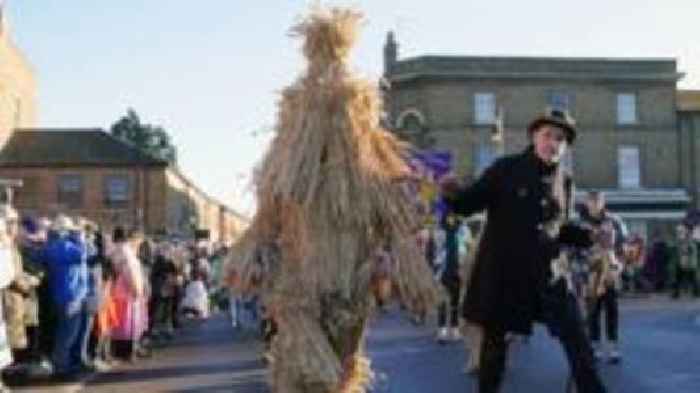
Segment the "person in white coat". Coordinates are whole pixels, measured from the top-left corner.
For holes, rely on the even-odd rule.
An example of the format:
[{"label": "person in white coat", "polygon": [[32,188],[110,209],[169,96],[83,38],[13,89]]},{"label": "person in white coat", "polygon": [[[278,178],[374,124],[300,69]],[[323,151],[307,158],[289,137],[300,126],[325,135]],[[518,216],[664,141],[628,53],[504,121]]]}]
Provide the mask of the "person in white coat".
[{"label": "person in white coat", "polygon": [[[4,218],[0,218],[0,291],[5,291],[15,278],[18,273],[15,268],[12,258],[12,247],[8,233],[7,223]],[[3,383],[1,373],[4,368],[12,364],[13,360],[11,347],[8,338],[7,333],[6,322],[4,317],[3,302],[0,300],[0,391],[5,391],[5,387]]]}]

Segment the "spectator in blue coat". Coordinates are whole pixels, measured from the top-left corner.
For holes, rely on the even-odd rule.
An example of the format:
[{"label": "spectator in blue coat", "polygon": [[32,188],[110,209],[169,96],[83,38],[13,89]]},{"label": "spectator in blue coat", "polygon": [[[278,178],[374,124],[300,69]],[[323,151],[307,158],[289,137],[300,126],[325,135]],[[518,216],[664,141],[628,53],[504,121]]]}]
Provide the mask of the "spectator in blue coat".
[{"label": "spectator in blue coat", "polygon": [[57,319],[54,345],[52,357],[55,375],[61,379],[75,377],[81,370],[80,344],[85,328],[85,302],[88,291],[88,274],[86,260],[86,249],[83,241],[76,231],[71,219],[65,216],[58,216],[54,224],[55,235],[50,238],[43,251],[43,260],[46,264],[49,277],[49,289],[52,297]]}]

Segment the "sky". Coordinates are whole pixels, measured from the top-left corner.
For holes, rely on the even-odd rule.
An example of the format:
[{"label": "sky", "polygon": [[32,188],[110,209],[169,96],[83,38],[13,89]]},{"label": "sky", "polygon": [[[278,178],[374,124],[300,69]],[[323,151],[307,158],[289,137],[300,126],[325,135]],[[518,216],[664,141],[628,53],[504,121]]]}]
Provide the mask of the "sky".
[{"label": "sky", "polygon": [[[131,106],[145,122],[163,126],[172,136],[179,149],[180,167],[209,193],[248,216],[254,212],[255,204],[250,183],[252,170],[262,156],[272,136],[278,92],[301,73],[305,64],[299,52],[299,42],[288,34],[289,29],[317,0],[149,0],[5,0],[10,28],[15,39],[33,65],[39,82],[39,127],[108,127]],[[680,70],[687,74],[678,87],[700,89],[700,0],[590,0],[578,2],[555,0],[431,0],[379,0],[333,1],[319,3],[355,7],[365,13],[363,32],[352,60],[359,74],[376,79],[382,73],[382,47],[388,30],[394,30],[400,46],[400,58],[429,54],[606,57],[677,57]]]}]

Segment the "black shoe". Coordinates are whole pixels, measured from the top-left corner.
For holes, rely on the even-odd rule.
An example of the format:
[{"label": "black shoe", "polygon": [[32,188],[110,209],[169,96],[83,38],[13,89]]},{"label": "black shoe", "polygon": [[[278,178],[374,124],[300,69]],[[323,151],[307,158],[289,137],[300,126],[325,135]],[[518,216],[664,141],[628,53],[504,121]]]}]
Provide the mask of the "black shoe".
[{"label": "black shoe", "polygon": [[609,361],[608,359],[609,364],[613,364],[613,365],[621,363],[622,359],[622,354],[620,351],[619,346],[618,348],[616,344],[613,349],[611,351],[609,355]]},{"label": "black shoe", "polygon": [[140,358],[151,358],[152,356],[152,352],[150,349],[141,347],[136,350],[136,356]]}]

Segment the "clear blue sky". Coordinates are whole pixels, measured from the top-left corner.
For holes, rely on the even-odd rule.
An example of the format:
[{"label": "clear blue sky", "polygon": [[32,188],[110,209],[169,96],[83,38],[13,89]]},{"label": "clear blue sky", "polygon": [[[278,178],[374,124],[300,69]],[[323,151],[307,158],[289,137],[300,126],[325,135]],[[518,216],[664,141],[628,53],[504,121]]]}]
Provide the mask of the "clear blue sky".
[{"label": "clear blue sky", "polygon": [[[266,147],[270,134],[254,133],[272,127],[278,91],[293,80],[303,65],[296,42],[287,36],[288,29],[312,2],[305,0],[158,0],[5,0],[14,37],[35,67],[39,79],[40,127],[107,127],[131,106],[148,122],[162,125],[171,133],[180,149],[180,163],[186,172],[213,195],[249,214],[254,204],[246,188],[251,170]],[[593,0],[574,2],[555,0],[475,0],[325,1],[326,4],[354,5],[366,13],[367,22],[355,56],[357,70],[374,79],[381,73],[383,40],[389,28],[396,31],[402,57],[425,54],[678,57],[680,69],[688,74],[681,87],[700,88],[700,0]]]}]

